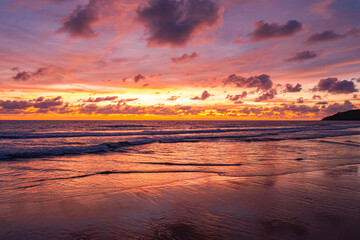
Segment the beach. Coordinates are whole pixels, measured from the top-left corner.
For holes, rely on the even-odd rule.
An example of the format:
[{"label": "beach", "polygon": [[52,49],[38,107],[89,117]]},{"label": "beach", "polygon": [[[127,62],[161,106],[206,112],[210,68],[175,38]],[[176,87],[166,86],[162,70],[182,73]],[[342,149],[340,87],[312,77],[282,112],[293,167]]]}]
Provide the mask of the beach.
[{"label": "beach", "polygon": [[36,121],[24,122],[21,130],[11,130],[15,122],[3,121],[0,136],[2,146],[0,168],[0,239],[356,239],[360,237],[360,173],[360,139],[359,124],[355,122],[296,122],[188,121],[179,122],[145,121],[140,122],[92,121],[87,122],[47,121],[40,123]]}]

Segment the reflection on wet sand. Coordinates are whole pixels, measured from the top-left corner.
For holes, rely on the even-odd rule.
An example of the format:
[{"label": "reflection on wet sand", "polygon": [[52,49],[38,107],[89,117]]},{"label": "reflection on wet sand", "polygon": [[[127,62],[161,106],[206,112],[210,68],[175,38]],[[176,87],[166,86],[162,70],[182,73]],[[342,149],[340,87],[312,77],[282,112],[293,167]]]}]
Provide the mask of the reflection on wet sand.
[{"label": "reflection on wet sand", "polygon": [[[1,239],[20,239],[27,237],[34,239],[54,238],[59,239],[238,239],[292,239],[296,238],[315,239],[331,239],[335,236],[355,237],[360,235],[358,225],[360,221],[360,196],[359,175],[353,173],[356,166],[352,166],[353,171],[349,174],[332,176],[325,171],[266,177],[244,178],[226,177],[212,174],[196,173],[163,173],[120,175],[99,175],[88,178],[68,179],[65,185],[63,181],[52,181],[38,187],[24,188],[18,198],[11,202],[2,202],[0,209],[1,213]],[[23,226],[19,231],[17,225]],[[167,183],[162,184],[165,178]],[[147,182],[146,186],[140,183]]]},{"label": "reflection on wet sand", "polygon": [[[360,197],[359,150],[356,146],[314,141],[295,142],[291,141],[245,143],[218,141],[220,142],[179,143],[175,145],[159,143],[135,148],[133,153],[115,153],[96,155],[66,156],[26,161],[2,162],[0,177],[0,239],[358,239],[360,235]],[[333,154],[329,156],[328,145],[332,147]],[[334,140],[344,142],[349,139],[339,138]]]}]

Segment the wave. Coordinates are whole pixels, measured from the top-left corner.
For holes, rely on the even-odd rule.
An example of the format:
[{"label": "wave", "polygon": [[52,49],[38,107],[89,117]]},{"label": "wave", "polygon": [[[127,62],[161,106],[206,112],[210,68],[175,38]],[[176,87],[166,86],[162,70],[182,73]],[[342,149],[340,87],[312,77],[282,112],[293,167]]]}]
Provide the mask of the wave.
[{"label": "wave", "polygon": [[312,127],[308,126],[304,127],[293,127],[259,128],[243,128],[225,129],[219,128],[211,129],[189,130],[175,130],[163,131],[159,130],[149,131],[150,130],[127,132],[92,132],[94,131],[86,132],[62,132],[40,133],[27,132],[23,133],[17,132],[19,133],[4,133],[4,132],[0,134],[0,139],[29,139],[52,138],[64,138],[87,137],[104,137],[127,136],[138,136],[161,135],[174,135],[195,134],[218,133],[245,132],[256,131],[254,132],[263,131],[267,132],[272,131],[276,131],[282,133],[292,133],[302,131],[323,131],[340,130],[344,130],[354,128],[360,128],[360,125],[347,125],[345,126],[330,126]]},{"label": "wave", "polygon": [[[155,143],[167,143],[192,142],[202,142],[209,141],[226,140],[244,142],[276,141],[291,140],[300,140],[319,139],[329,137],[349,136],[354,135],[360,135],[360,131],[326,131],[315,133],[315,131],[311,131],[307,133],[302,133],[298,128],[297,130],[291,129],[292,130],[275,133],[270,132],[248,135],[199,135],[201,136],[192,135],[178,136],[180,135],[170,136],[166,136],[140,137],[131,139],[127,141],[107,142],[96,145],[72,146],[71,145],[55,147],[39,147],[27,148],[23,151],[16,150],[12,151],[0,151],[0,160],[25,159],[52,156],[60,156],[72,154],[72,155],[104,153],[109,152],[118,152],[129,151],[129,147]],[[297,134],[292,134],[295,132],[301,132]]]},{"label": "wave", "polygon": [[[273,173],[263,173],[249,174],[238,172],[215,171],[205,170],[150,170],[133,170],[123,171],[115,170],[95,172],[86,174],[70,176],[62,177],[49,178],[39,179],[30,181],[35,184],[17,188],[30,188],[40,186],[39,183],[43,182],[61,180],[66,180],[83,178],[95,176],[99,175],[130,174],[163,174],[182,173],[186,173],[215,174],[219,176],[226,177],[265,177],[286,175],[318,171],[322,171],[327,170],[327,174],[334,174],[338,175],[340,174],[357,173],[358,169],[359,163],[348,163],[344,164],[339,164],[334,166],[328,167],[321,167],[314,169],[308,170],[290,171],[292,170]],[[351,168],[343,168],[345,167],[353,167]]]},{"label": "wave", "polygon": [[139,164],[152,165],[158,165],[175,166],[239,166],[244,165],[240,163],[220,164],[202,163],[180,163],[162,162],[135,162]]},{"label": "wave", "polygon": [[192,170],[168,170],[148,171],[135,171],[137,170],[131,171],[119,171],[113,170],[115,171],[106,171],[98,172],[87,174],[64,177],[52,178],[35,180],[32,182],[40,182],[49,181],[60,180],[73,179],[89,177],[98,175],[102,175],[121,174],[147,174],[151,173],[155,174],[170,173],[203,173],[222,174],[216,171],[212,171]]},{"label": "wave", "polygon": [[143,125],[133,125],[129,124],[131,125],[104,125],[99,127],[114,128],[151,128],[155,126]]}]

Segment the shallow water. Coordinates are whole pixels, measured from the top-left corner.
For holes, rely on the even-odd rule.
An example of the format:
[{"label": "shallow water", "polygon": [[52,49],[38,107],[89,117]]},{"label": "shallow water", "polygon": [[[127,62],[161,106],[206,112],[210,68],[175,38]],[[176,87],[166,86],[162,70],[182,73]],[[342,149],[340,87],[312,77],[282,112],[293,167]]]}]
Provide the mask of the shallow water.
[{"label": "shallow water", "polygon": [[226,239],[297,238],[316,239],[322,238],[334,239],[359,236],[360,204],[359,166],[360,162],[360,123],[354,122],[286,122],[211,121],[0,121],[0,239],[102,239],[106,238],[129,239]]}]

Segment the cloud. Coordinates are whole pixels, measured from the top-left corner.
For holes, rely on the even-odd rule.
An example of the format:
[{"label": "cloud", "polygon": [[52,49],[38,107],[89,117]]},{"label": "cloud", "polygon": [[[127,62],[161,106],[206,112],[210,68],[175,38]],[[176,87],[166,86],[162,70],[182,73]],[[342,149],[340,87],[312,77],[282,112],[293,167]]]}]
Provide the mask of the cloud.
[{"label": "cloud", "polygon": [[204,100],[208,99],[211,95],[208,91],[204,91],[201,96],[201,97],[196,96],[196,97],[191,98],[191,100]]},{"label": "cloud", "polygon": [[213,27],[220,19],[220,9],[218,5],[215,1],[211,0],[148,0],[148,6],[138,8],[137,13],[138,20],[144,24],[148,35],[146,39],[149,46],[167,45],[174,46],[183,46],[198,32],[202,30],[206,27]]},{"label": "cloud", "polygon": [[276,89],[272,89],[268,91],[269,92],[264,93],[255,99],[255,102],[259,102],[264,101],[271,99],[272,99],[276,96],[277,92]]},{"label": "cloud", "polygon": [[135,83],[136,81],[136,83],[140,81],[141,80],[147,79],[146,78],[146,77],[140,74],[136,75],[133,79]]},{"label": "cloud", "polygon": [[5,100],[0,100],[0,107],[2,107],[2,109],[9,110],[27,109],[28,108],[32,106],[32,104],[30,102],[26,101],[18,101],[14,100],[14,101],[9,100],[3,101]]},{"label": "cloud", "polygon": [[319,95],[313,95],[312,99],[315,100],[320,100],[323,98]]},{"label": "cloud", "polygon": [[125,104],[117,105],[110,104],[105,106],[99,106],[94,103],[88,105],[79,107],[78,112],[84,114],[110,114],[133,115],[158,115],[169,116],[174,115],[172,116],[191,115],[197,115],[202,111],[199,109],[194,109],[190,106],[180,106],[168,107],[163,105],[143,106],[133,106]]},{"label": "cloud", "polygon": [[234,102],[235,104],[239,104],[243,102],[239,101],[241,99],[245,98],[247,96],[247,92],[245,91],[244,90],[241,94],[235,95],[227,95],[226,99],[230,99],[229,100]]},{"label": "cloud", "polygon": [[185,63],[195,59],[199,57],[200,56],[197,52],[193,52],[193,53],[189,55],[189,54],[186,53],[179,57],[172,57],[171,60],[173,63]]},{"label": "cloud", "polygon": [[272,88],[273,84],[272,80],[271,80],[269,75],[264,74],[257,76],[252,76],[248,78],[243,77],[232,74],[223,81],[225,85],[229,84],[233,84],[238,87],[243,88],[257,88],[257,91],[262,90],[268,90]]},{"label": "cloud", "polygon": [[320,109],[316,106],[312,106],[312,107],[305,105],[286,104],[285,104],[284,103],[281,107],[277,106],[275,106],[272,110],[272,112],[281,112],[290,111],[293,113],[307,114],[310,113],[316,113],[320,112]]},{"label": "cloud", "polygon": [[288,93],[300,92],[302,90],[302,86],[301,84],[297,84],[294,86],[291,84],[286,84],[286,86],[283,92]]},{"label": "cloud", "polygon": [[319,33],[315,33],[309,36],[306,41],[308,43],[314,43],[331,41],[349,37],[356,37],[360,35],[360,29],[359,27],[355,27],[347,30],[345,33],[341,34],[334,32],[336,31],[331,30],[327,30]]},{"label": "cloud", "polygon": [[356,108],[350,101],[346,100],[343,104],[336,103],[329,105],[328,106],[324,111],[325,113],[329,115],[334,114],[340,112],[342,112],[352,110]]},{"label": "cloud", "polygon": [[38,68],[35,72],[25,71],[18,72],[12,79],[16,81],[27,81],[33,78],[35,78],[43,76],[47,74],[48,74],[48,72],[49,68]]},{"label": "cloud", "polygon": [[318,55],[318,53],[314,51],[312,51],[306,50],[308,51],[297,52],[293,57],[285,59],[288,62],[301,62],[307,60],[313,59],[317,57]]},{"label": "cloud", "polygon": [[118,100],[118,105],[124,104],[128,102],[133,102],[138,100],[138,98],[125,98],[127,99],[122,99]]},{"label": "cloud", "polygon": [[297,105],[293,103],[291,104],[281,104],[281,106],[276,106],[269,108],[265,107],[250,108],[246,107],[237,111],[237,113],[242,114],[250,115],[251,114],[257,115],[257,117],[283,118],[303,119],[306,118],[321,118],[325,116],[331,115],[335,113],[340,112],[351,110],[355,108],[354,104],[347,100],[342,104],[337,103],[331,104],[324,102],[319,102],[312,106],[304,105]]},{"label": "cloud", "polygon": [[171,96],[171,97],[166,100],[169,101],[175,101],[179,99],[181,97],[179,96]]},{"label": "cloud", "polygon": [[304,99],[305,98],[301,97],[297,99],[297,103],[304,103]]},{"label": "cloud", "polygon": [[254,31],[251,33],[249,35],[252,42],[257,42],[275,38],[289,37],[294,35],[298,32],[302,30],[302,24],[299,22],[295,20],[291,20],[286,23],[287,24],[271,23],[267,23],[263,20],[259,21],[254,23]]},{"label": "cloud", "polygon": [[32,75],[30,72],[23,71],[18,73],[12,78],[16,81],[26,81],[30,79],[31,79]]},{"label": "cloud", "polygon": [[326,41],[329,41],[338,39],[342,37],[342,35],[340,34],[338,34],[333,31],[324,31],[320,33],[315,33],[308,37],[308,40],[307,38],[306,42],[311,43]]},{"label": "cloud", "polygon": [[77,38],[92,38],[98,35],[93,29],[93,25],[100,20],[100,14],[99,10],[101,6],[99,5],[97,0],[90,0],[88,4],[84,6],[79,6],[67,17],[63,19],[62,27],[57,31],[61,33],[66,32],[72,37]]},{"label": "cloud", "polygon": [[316,105],[327,105],[329,103],[327,102],[323,101],[321,102],[317,102]]},{"label": "cloud", "polygon": [[61,101],[62,97],[60,96],[50,99],[40,98],[39,97],[35,103],[34,103],[33,107],[36,108],[42,109],[46,109],[58,106],[61,106],[63,103],[63,101]]},{"label": "cloud", "polygon": [[36,113],[46,113],[49,111],[55,111],[53,112],[60,110],[59,107],[63,105],[62,97],[58,95],[58,97],[46,99],[45,97],[40,97],[36,99],[30,100],[25,101],[25,100],[18,101],[16,100],[0,100],[0,113],[10,114],[27,113],[29,113],[25,111],[33,107],[36,111]]},{"label": "cloud", "polygon": [[115,96],[108,96],[106,97],[98,97],[94,99],[95,98],[90,98],[85,101],[87,102],[98,102],[109,101],[113,101],[117,99],[119,97]]},{"label": "cloud", "polygon": [[318,85],[314,87],[313,91],[321,91],[325,92],[326,91],[330,93],[337,94],[344,94],[358,92],[355,85],[353,81],[343,80],[342,81],[337,78],[328,78],[324,79],[321,79],[318,84]]}]

